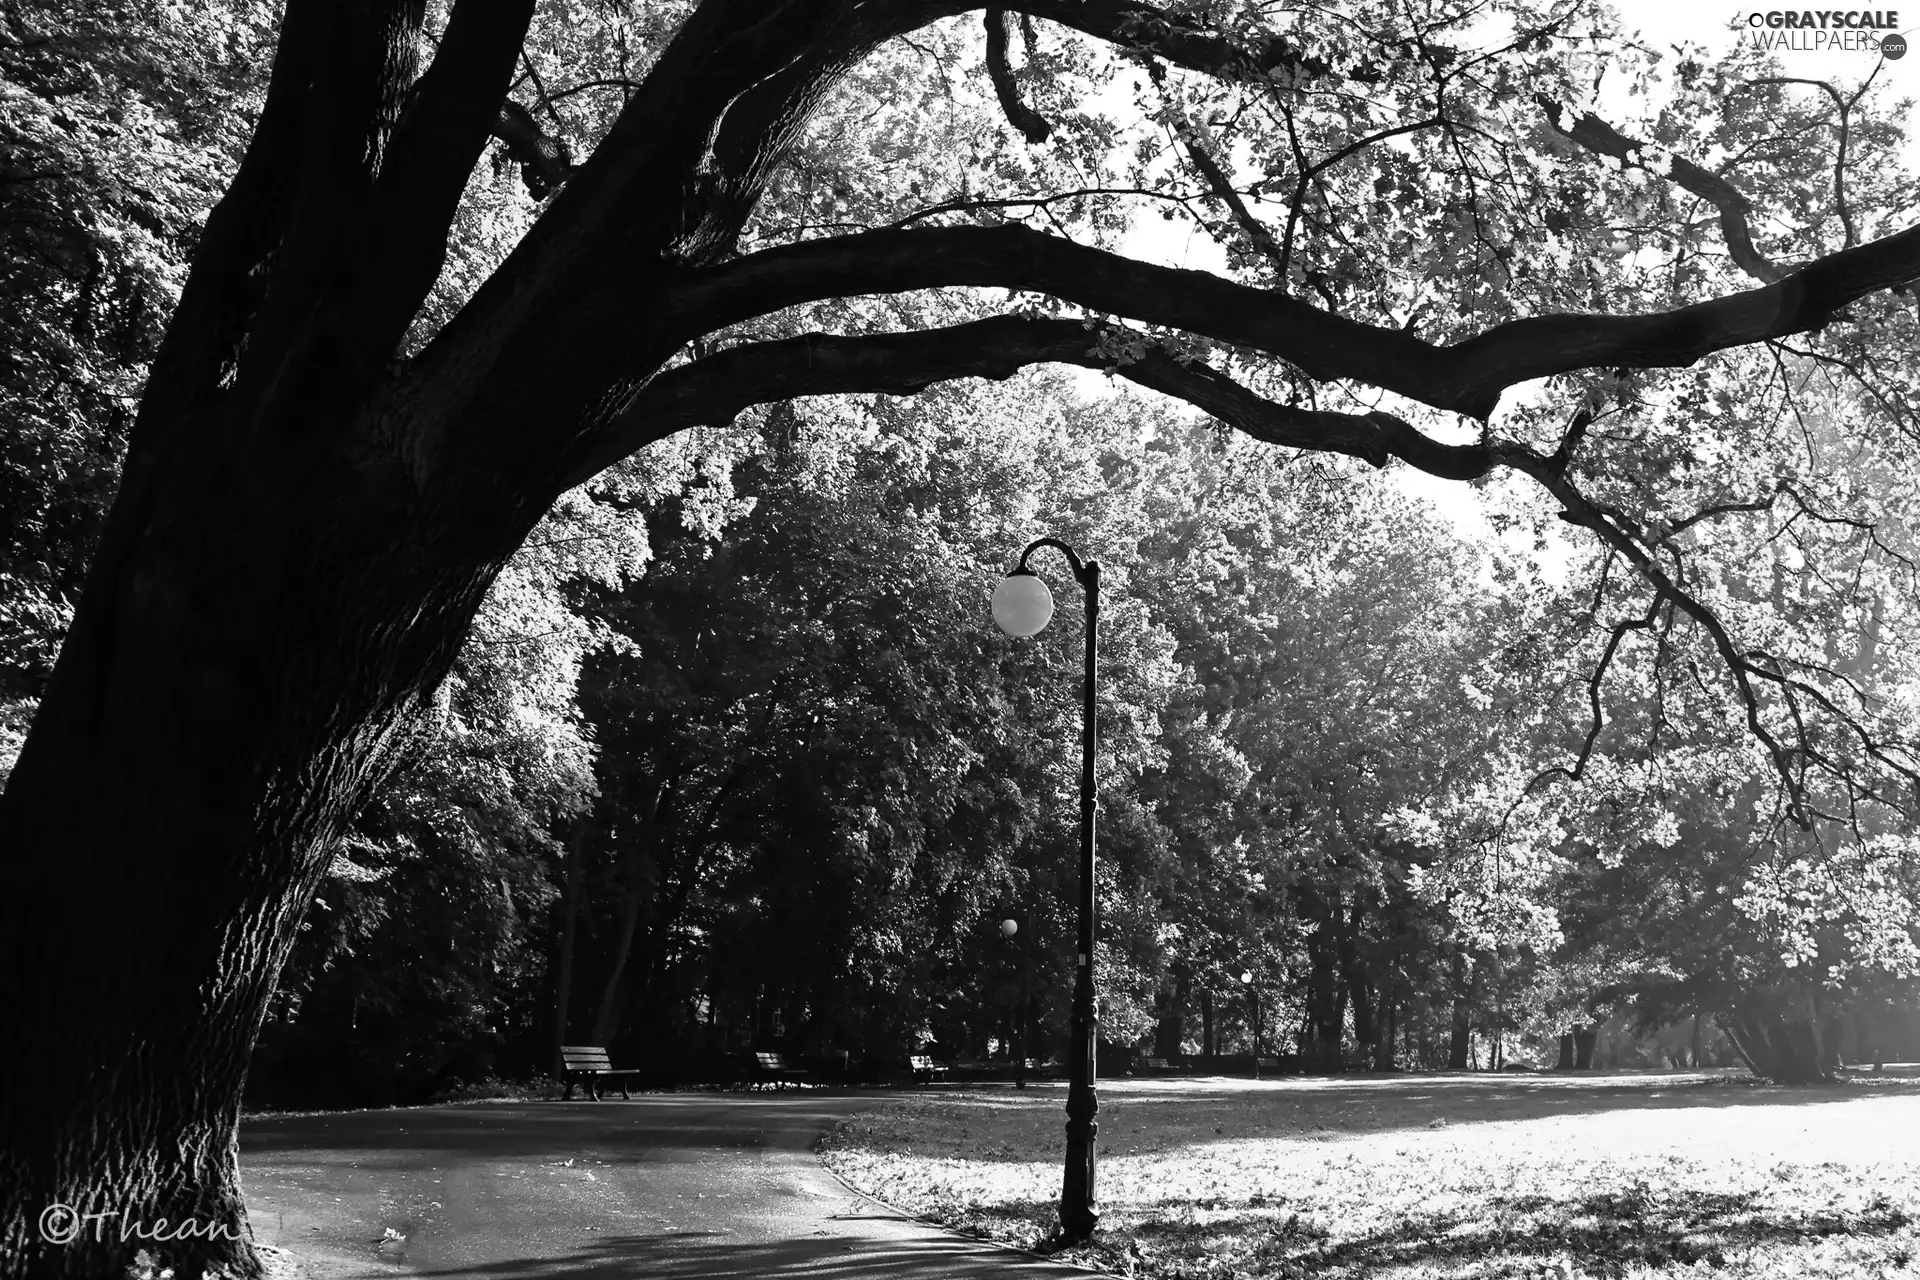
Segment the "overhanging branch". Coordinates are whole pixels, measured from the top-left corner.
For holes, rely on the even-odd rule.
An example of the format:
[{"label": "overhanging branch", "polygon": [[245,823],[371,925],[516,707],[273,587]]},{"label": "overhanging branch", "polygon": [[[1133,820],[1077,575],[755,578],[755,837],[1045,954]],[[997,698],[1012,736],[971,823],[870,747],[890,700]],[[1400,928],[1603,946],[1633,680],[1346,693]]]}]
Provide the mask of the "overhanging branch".
[{"label": "overhanging branch", "polygon": [[1008,29],[1011,19],[1006,9],[990,8],[985,13],[987,68],[1001,106],[1009,121],[1035,146],[1043,142],[1051,135],[1051,125],[1045,118],[1022,101],[1010,62],[1008,51]]},{"label": "overhanging branch", "polygon": [[1204,16],[1129,0],[1019,0],[1006,6],[1128,49],[1157,56],[1172,64],[1231,81],[1268,81],[1276,78],[1296,82],[1339,74],[1348,79],[1370,83],[1380,78],[1377,70],[1364,62],[1341,66],[1276,34],[1262,38],[1240,39],[1206,23]]},{"label": "overhanging branch", "polygon": [[[1782,279],[1786,273],[1758,252],[1747,221],[1753,209],[1751,201],[1732,184],[1676,154],[1668,154],[1667,178],[1716,207],[1730,257],[1745,273],[1769,285]],[[1612,158],[1623,166],[1658,172],[1646,162],[1649,151],[1645,144],[1627,137],[1591,113],[1584,114],[1570,126],[1563,126],[1561,105],[1537,93],[1534,100],[1546,115],[1550,127],[1570,141],[1594,153]]]},{"label": "overhanging branch", "polygon": [[1906,230],[1814,261],[1776,283],[1663,312],[1632,316],[1561,314],[1510,321],[1451,345],[1437,346],[1406,333],[1337,316],[1293,297],[1228,281],[1208,273],[1152,265],[1019,226],[909,228],[814,240],[764,251],[689,278],[673,290],[672,304],[704,331],[824,298],[957,286],[996,287],[1045,293],[1087,308],[1212,338],[1282,358],[1317,380],[1352,380],[1395,392],[1427,405],[1485,420],[1507,388],[1524,381],[1591,367],[1685,367],[1714,352],[1822,327],[1839,308],[1874,292],[1920,278],[1920,224]]},{"label": "overhanging branch", "polygon": [[913,394],[936,382],[966,377],[1005,379],[1028,365],[1052,361],[1108,371],[1188,402],[1256,438],[1279,446],[1345,454],[1379,467],[1394,457],[1444,479],[1472,479],[1527,452],[1513,444],[1446,445],[1428,438],[1400,418],[1385,413],[1347,414],[1302,409],[1267,400],[1201,361],[1182,359],[1126,330],[1111,330],[1088,321],[1045,317],[1002,316],[921,332],[844,337],[814,333],[781,340],[742,344],[663,372],[636,394],[570,461],[563,483],[571,487],[646,444],[691,426],[723,424],[750,406],[801,396],[858,393]]},{"label": "overhanging branch", "polygon": [[[1902,804],[1860,776],[1859,770],[1815,744],[1794,701],[1803,698],[1815,704],[1838,724],[1866,756],[1920,796],[1920,772],[1910,743],[1883,741],[1818,688],[1789,674],[1783,665],[1759,651],[1743,648],[1719,613],[1660,564],[1641,536],[1590,501],[1573,480],[1530,451],[1516,450],[1501,459],[1502,463],[1532,477],[1562,503],[1568,520],[1588,529],[1633,566],[1656,593],[1647,617],[1664,601],[1689,617],[1706,635],[1735,689],[1750,735],[1764,746],[1787,794],[1789,818],[1805,828],[1818,818],[1834,817],[1819,810],[1808,792],[1804,768],[1809,762],[1845,786],[1850,803],[1867,798],[1897,808]],[[1762,686],[1773,689],[1787,705],[1795,724],[1791,740],[1784,739],[1765,722]]]}]

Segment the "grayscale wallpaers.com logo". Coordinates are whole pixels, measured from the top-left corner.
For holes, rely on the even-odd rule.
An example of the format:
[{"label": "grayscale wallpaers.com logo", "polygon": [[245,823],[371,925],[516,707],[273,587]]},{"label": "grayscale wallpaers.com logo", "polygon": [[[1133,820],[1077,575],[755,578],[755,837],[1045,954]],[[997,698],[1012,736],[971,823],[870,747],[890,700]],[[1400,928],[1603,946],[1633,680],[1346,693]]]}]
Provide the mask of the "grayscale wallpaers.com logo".
[{"label": "grayscale wallpaers.com logo", "polygon": [[1900,30],[1899,11],[1772,10],[1749,12],[1746,23],[1750,39],[1762,49],[1789,51],[1874,52],[1892,62],[1905,56],[1909,42]]}]

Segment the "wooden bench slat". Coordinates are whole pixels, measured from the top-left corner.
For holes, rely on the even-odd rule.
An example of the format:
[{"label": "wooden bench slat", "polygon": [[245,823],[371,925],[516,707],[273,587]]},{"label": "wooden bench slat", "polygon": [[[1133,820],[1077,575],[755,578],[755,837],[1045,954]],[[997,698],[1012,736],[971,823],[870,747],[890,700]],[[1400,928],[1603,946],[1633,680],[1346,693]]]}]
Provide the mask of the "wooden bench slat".
[{"label": "wooden bench slat", "polygon": [[570,1099],[577,1077],[583,1077],[590,1098],[598,1102],[600,1096],[599,1083],[602,1077],[614,1078],[619,1085],[623,1098],[631,1098],[627,1078],[639,1073],[633,1069],[617,1069],[612,1066],[608,1050],[603,1046],[562,1045],[562,1073],[565,1083],[563,1100]]},{"label": "wooden bench slat", "polygon": [[778,1088],[784,1089],[787,1081],[801,1082],[807,1075],[807,1070],[789,1065],[783,1053],[775,1051],[754,1051],[752,1055],[757,1080],[763,1083],[770,1078]]}]

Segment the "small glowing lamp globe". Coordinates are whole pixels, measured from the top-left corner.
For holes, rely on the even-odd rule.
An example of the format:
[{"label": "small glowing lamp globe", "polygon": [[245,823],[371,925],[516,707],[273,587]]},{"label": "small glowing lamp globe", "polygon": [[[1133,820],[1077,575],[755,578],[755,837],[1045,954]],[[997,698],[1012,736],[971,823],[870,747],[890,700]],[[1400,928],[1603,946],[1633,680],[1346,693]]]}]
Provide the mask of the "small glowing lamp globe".
[{"label": "small glowing lamp globe", "polygon": [[1018,933],[1018,924],[1016,920],[1010,918],[1002,921],[999,926],[1000,930],[1005,937],[1012,938]]},{"label": "small glowing lamp globe", "polygon": [[1253,974],[1249,971],[1243,971],[1240,977],[1240,981],[1244,984],[1250,985],[1253,980]]},{"label": "small glowing lamp globe", "polygon": [[1031,572],[1017,572],[1001,580],[992,597],[992,614],[997,625],[1008,634],[1019,637],[1033,636],[1046,627],[1054,612],[1054,603],[1046,584]]}]

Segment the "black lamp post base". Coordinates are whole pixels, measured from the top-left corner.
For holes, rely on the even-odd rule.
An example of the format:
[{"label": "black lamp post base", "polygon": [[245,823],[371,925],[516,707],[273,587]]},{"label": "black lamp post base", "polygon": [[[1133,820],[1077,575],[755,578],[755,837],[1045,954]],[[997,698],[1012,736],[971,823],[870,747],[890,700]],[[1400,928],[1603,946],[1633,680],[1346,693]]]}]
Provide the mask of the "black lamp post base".
[{"label": "black lamp post base", "polygon": [[1073,1224],[1062,1221],[1058,1241],[1060,1247],[1069,1247],[1089,1243],[1097,1228],[1100,1215],[1096,1212],[1090,1212],[1083,1219],[1079,1219]]}]

